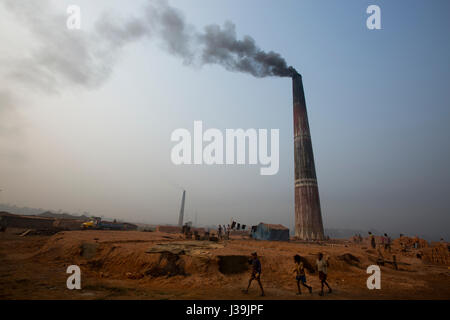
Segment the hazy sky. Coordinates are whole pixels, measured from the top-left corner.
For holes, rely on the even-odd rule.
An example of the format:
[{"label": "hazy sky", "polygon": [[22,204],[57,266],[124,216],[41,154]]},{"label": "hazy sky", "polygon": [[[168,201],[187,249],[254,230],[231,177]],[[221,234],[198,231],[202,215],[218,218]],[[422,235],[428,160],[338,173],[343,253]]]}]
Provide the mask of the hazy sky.
[{"label": "hazy sky", "polygon": [[[182,187],[187,190],[186,215],[193,220],[196,212],[200,224],[228,223],[232,217],[245,224],[280,223],[293,228],[294,208],[292,86],[289,78],[257,78],[248,74],[227,71],[220,65],[188,65],[183,38],[174,36],[165,42],[141,25],[120,23],[145,15],[149,1],[99,1],[78,0],[62,1],[0,0],[0,190],[0,202],[74,212],[88,211],[94,214],[146,223],[177,223]],[[364,1],[286,0],[282,2],[265,0],[173,0],[169,3],[180,10],[191,27],[202,33],[205,25],[233,22],[239,38],[250,34],[261,49],[278,52],[303,75],[325,228],[375,228],[382,231],[450,237],[450,127],[449,81],[450,77],[449,1]],[[273,176],[260,176],[258,166],[174,166],[170,160],[171,134],[177,128],[193,129],[194,120],[202,120],[205,128],[253,128],[280,129],[280,172]],[[66,27],[66,8],[70,3],[81,6],[82,30],[69,32]],[[366,26],[366,8],[372,4],[380,5],[382,15],[382,30],[369,31]],[[158,28],[158,18],[148,22],[152,28]]]}]

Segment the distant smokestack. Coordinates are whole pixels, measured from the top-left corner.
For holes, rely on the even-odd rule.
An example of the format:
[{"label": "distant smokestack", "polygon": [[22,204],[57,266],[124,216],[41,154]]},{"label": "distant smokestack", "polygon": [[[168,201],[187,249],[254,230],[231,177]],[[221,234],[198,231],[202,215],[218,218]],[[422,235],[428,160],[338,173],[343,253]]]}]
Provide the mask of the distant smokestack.
[{"label": "distant smokestack", "polygon": [[303,84],[301,75],[296,72],[292,74],[293,84],[293,98],[294,120],[294,141],[295,149],[294,153],[295,163],[295,236],[303,240],[324,240],[324,235],[319,194],[313,152],[305,99]]},{"label": "distant smokestack", "polygon": [[179,220],[178,224],[179,226],[183,226],[184,214],[185,199],[186,191],[183,191],[181,206],[179,217]]}]

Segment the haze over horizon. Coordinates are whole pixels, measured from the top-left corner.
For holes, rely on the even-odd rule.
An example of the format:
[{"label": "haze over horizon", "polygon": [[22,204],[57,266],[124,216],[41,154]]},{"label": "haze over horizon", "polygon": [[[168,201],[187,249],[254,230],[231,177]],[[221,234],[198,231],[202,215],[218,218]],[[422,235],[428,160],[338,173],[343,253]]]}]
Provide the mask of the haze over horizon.
[{"label": "haze over horizon", "polygon": [[[187,219],[192,220],[197,212],[199,222],[206,225],[225,224],[232,218],[249,225],[261,222],[282,224],[294,229],[294,179],[292,111],[292,85],[289,78],[275,77],[284,67],[253,68],[239,60],[223,59],[202,36],[220,33],[227,39],[247,40],[248,54],[264,52],[276,66],[292,65],[303,75],[325,228],[376,230],[450,238],[450,176],[449,119],[450,44],[446,39],[450,26],[448,1],[376,1],[382,10],[382,30],[370,31],[366,27],[368,1],[348,2],[286,0],[281,7],[274,1],[198,0],[195,5],[179,0],[169,1],[186,23],[182,29],[172,29],[173,20],[166,21],[166,29],[152,29],[141,22],[149,3],[165,3],[145,0],[125,4],[121,1],[43,1],[1,0],[0,5],[0,81],[0,203],[97,215],[151,224],[176,223],[181,200],[181,188],[187,189],[186,208]],[[175,129],[186,128],[191,131],[195,120],[201,120],[206,128],[228,129],[253,128],[280,129],[280,172],[273,176],[260,176],[258,166],[174,166],[170,160],[171,134]],[[71,4],[79,5],[82,12],[82,30],[72,31],[66,29],[66,7]],[[184,41],[198,34],[211,55],[206,59]],[[230,50],[241,50],[240,42],[231,41]],[[254,47],[246,34],[254,39]]]}]

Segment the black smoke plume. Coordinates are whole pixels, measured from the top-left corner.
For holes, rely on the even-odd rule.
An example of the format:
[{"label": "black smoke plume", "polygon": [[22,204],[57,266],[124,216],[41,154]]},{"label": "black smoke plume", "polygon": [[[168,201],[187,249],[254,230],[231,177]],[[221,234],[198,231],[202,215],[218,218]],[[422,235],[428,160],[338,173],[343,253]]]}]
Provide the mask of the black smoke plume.
[{"label": "black smoke plume", "polygon": [[54,11],[49,0],[42,0],[38,2],[23,0],[4,0],[3,5],[11,13],[32,33],[37,45],[26,54],[6,64],[2,75],[10,81],[20,82],[51,93],[58,92],[66,87],[75,87],[96,88],[102,85],[110,76],[118,59],[120,50],[128,44],[145,38],[160,42],[167,52],[182,59],[184,64],[197,66],[212,65],[220,65],[229,71],[246,73],[260,78],[269,76],[282,77],[289,77],[296,73],[295,69],[288,66],[285,59],[277,52],[261,50],[250,35],[238,40],[235,25],[226,21],[223,26],[215,24],[206,26],[200,31],[188,23],[180,10],[171,6],[167,0],[149,0],[139,15],[122,19],[110,13],[102,15],[91,30],[82,29],[78,31],[69,30],[65,27],[67,17],[64,13]]},{"label": "black smoke plume", "polygon": [[245,35],[242,40],[237,38],[236,27],[232,22],[226,22],[222,27],[216,24],[208,25],[200,32],[187,23],[183,15],[178,9],[171,7],[166,0],[158,1],[150,1],[147,11],[152,30],[162,41],[169,52],[182,58],[186,64],[197,64],[201,65],[212,64],[222,65],[228,71],[247,73],[257,77],[275,76],[280,77],[289,77],[296,73],[295,69],[288,66],[285,59],[278,53],[271,51],[267,52],[260,49],[253,38]]}]

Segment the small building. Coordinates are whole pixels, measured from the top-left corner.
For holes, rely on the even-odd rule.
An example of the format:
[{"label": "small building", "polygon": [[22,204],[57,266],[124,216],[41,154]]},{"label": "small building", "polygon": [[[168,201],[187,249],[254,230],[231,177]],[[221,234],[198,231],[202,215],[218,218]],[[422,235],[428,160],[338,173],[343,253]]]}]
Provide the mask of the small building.
[{"label": "small building", "polygon": [[280,241],[289,241],[289,229],[283,225],[279,225],[260,223],[256,228],[252,228],[252,238],[257,240]]}]

